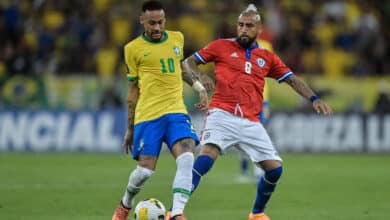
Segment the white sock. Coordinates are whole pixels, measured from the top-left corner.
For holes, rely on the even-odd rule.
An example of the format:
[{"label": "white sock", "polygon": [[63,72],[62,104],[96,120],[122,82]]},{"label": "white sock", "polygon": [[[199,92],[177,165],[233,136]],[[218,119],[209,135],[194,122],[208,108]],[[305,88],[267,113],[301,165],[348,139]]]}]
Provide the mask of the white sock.
[{"label": "white sock", "polygon": [[174,179],[173,186],[173,195],[172,216],[174,216],[183,213],[185,206],[189,199],[191,193],[192,181],[192,169],[194,161],[194,156],[192,152],[186,152],[177,157],[176,161],[177,167],[176,175]]},{"label": "white sock", "polygon": [[122,199],[122,202],[124,206],[128,208],[132,208],[134,204],[134,200],[135,196],[143,187],[145,183],[154,172],[154,171],[150,170],[150,169],[138,166],[137,167],[130,175],[128,184],[124,195]]}]

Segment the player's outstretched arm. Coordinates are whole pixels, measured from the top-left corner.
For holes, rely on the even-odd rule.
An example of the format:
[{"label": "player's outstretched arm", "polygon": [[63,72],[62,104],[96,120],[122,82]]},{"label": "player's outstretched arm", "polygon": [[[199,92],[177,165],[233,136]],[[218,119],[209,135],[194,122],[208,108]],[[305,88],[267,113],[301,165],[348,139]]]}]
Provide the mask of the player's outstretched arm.
[{"label": "player's outstretched arm", "polygon": [[127,128],[126,133],[124,137],[123,147],[125,151],[126,155],[127,154],[132,151],[133,134],[134,130],[134,124],[135,110],[139,95],[139,92],[138,81],[136,80],[132,81],[128,81],[128,85],[127,104],[127,119],[128,117],[127,124]]},{"label": "player's outstretched arm", "polygon": [[208,92],[213,91],[215,86],[215,84],[213,80],[208,74],[204,73],[202,73],[201,75],[200,73],[199,79],[200,81],[206,89],[207,91]]},{"label": "player's outstretched arm", "polygon": [[198,68],[198,64],[194,56],[192,55],[186,59],[182,62],[183,78],[183,80],[187,82],[188,84],[192,86],[190,82],[194,83],[196,80],[200,81],[205,88],[208,92],[213,90],[214,88],[214,83],[212,79],[205,73],[204,73]]},{"label": "player's outstretched arm", "polygon": [[321,111],[324,115],[328,116],[332,114],[332,110],[330,106],[320,99],[306,83],[294,75],[292,75],[292,76],[284,80],[288,84],[299,94],[312,102],[313,106],[313,107],[317,113],[321,113]]},{"label": "player's outstretched arm", "polygon": [[[195,90],[199,92],[200,102],[195,104],[195,107],[201,110],[206,110],[208,106],[208,101],[207,90],[208,92],[207,86],[209,89],[214,88],[209,86],[211,85],[206,85],[206,88],[205,88],[205,84],[201,83],[199,75],[200,77],[201,73],[203,75],[197,66],[194,56],[191,56],[185,60],[181,63],[182,67],[182,70],[183,80],[193,87]],[[212,86],[213,84],[211,80]]]},{"label": "player's outstretched arm", "polygon": [[192,86],[195,81],[197,80],[194,75],[185,71],[183,67],[183,63],[182,65],[182,78],[184,82],[185,82],[190,86]]}]

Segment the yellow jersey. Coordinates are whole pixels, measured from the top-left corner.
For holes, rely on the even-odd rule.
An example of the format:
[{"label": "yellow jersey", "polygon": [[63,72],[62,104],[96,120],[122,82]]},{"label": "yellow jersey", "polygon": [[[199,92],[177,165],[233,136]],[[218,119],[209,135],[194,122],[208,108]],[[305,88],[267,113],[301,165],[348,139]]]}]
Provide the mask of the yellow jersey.
[{"label": "yellow jersey", "polygon": [[183,54],[184,38],[182,32],[169,31],[165,31],[162,39],[158,42],[149,41],[143,34],[125,45],[124,50],[125,61],[128,68],[127,80],[138,80],[139,96],[135,111],[135,124],[156,119],[168,113],[187,113],[183,98],[183,85],[181,67],[180,63],[183,58]]}]

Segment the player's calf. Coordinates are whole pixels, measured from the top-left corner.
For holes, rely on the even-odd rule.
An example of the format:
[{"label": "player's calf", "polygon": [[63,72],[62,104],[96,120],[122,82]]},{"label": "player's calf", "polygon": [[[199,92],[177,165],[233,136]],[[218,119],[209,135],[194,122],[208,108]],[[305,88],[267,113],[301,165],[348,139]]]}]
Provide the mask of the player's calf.
[{"label": "player's calf", "polygon": [[176,161],[177,169],[173,184],[173,195],[172,214],[173,216],[182,214],[186,204],[188,201],[191,194],[192,175],[191,171],[193,166],[194,160],[194,156],[192,152],[185,152],[177,157]]},{"label": "player's calf", "polygon": [[282,166],[270,170],[266,170],[264,175],[260,180],[258,184],[257,191],[257,195],[255,203],[252,212],[254,214],[263,213],[266,205],[271,196],[274,191],[278,181],[282,174],[283,170]]},{"label": "player's calf", "polygon": [[124,195],[121,201],[125,207],[127,207],[131,208],[134,204],[134,198],[139,192],[143,187],[145,183],[150,177],[155,172],[151,170],[140,166],[137,166],[137,167],[130,175],[128,184]]},{"label": "player's calf", "polygon": [[203,175],[204,175],[212,168],[214,161],[210,156],[206,155],[199,155],[196,160],[193,167],[192,172],[193,176],[192,183],[192,192],[194,192],[198,186]]}]

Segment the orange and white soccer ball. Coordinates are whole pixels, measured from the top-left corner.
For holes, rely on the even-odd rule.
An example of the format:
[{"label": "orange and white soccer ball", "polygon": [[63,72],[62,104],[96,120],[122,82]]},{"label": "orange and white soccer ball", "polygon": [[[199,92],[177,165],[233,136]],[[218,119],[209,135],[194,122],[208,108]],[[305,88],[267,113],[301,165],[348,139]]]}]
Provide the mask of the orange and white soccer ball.
[{"label": "orange and white soccer ball", "polygon": [[166,211],[165,207],[162,202],[154,198],[151,198],[141,201],[136,205],[134,213],[135,217],[135,220],[163,220],[165,219]]}]

